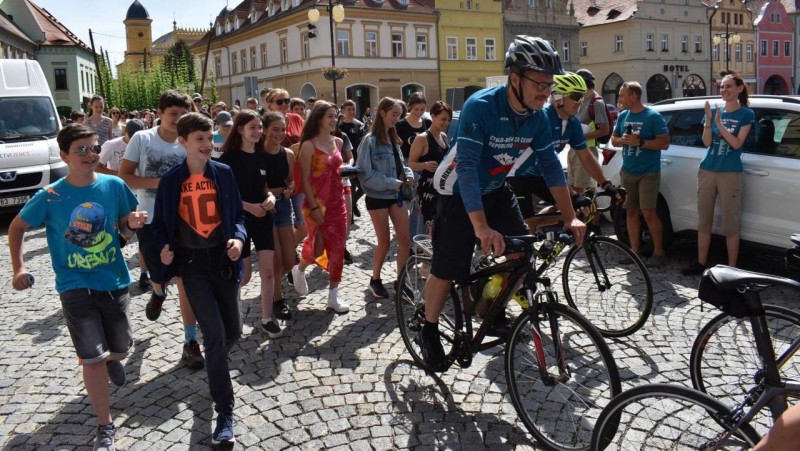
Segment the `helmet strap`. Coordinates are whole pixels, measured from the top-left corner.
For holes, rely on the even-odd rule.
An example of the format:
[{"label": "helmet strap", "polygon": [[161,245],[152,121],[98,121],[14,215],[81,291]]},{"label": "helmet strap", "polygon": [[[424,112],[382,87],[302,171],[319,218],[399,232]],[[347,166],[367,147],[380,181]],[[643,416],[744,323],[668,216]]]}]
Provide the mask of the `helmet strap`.
[{"label": "helmet strap", "polygon": [[[518,101],[522,106],[524,110],[528,111],[531,109],[526,105],[524,97],[524,90],[520,89],[517,89],[517,87],[512,85],[511,88],[512,92]],[[522,77],[521,73],[517,73],[520,87],[521,88],[522,81]]]}]

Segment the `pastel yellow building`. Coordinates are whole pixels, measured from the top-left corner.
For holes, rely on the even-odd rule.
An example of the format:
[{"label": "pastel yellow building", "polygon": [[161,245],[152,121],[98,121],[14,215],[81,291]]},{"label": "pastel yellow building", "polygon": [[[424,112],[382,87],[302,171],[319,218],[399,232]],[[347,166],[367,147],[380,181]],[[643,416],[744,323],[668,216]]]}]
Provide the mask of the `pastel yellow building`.
[{"label": "pastel yellow building", "polygon": [[439,15],[438,33],[439,39],[439,63],[441,92],[446,94],[446,99],[455,109],[459,109],[464,100],[477,90],[486,87],[486,77],[504,75],[503,20],[502,1],[488,0],[436,0],[436,9]]}]

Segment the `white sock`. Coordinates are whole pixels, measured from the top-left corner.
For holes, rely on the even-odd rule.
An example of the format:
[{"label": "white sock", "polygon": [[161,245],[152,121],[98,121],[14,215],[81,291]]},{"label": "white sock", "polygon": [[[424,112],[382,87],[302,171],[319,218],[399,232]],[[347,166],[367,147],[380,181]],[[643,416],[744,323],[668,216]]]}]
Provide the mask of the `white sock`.
[{"label": "white sock", "polygon": [[329,293],[328,298],[331,299],[338,298],[338,287],[336,288],[329,288]]}]

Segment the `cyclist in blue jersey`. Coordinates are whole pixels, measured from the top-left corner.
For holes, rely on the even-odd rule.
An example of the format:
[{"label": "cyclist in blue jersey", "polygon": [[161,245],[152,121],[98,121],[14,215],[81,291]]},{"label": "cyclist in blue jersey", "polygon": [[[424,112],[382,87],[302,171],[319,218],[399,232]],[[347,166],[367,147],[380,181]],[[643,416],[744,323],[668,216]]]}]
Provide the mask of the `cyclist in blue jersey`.
[{"label": "cyclist in blue jersey", "polygon": [[[584,79],[575,73],[569,72],[566,75],[554,75],[555,86],[553,90],[551,104],[543,109],[542,113],[547,115],[556,152],[563,150],[567,144],[576,151],[576,155],[585,171],[606,190],[616,192],[614,185],[604,177],[602,169],[593,153],[589,152],[582,125],[577,115],[583,96],[587,89]],[[557,222],[559,217],[551,216],[535,217],[535,202],[541,199],[552,205],[555,201],[550,192],[542,171],[535,158],[528,158],[533,152],[529,147],[511,169],[508,180],[517,198],[522,215],[530,229],[534,230],[539,226],[549,225]]]},{"label": "cyclist in blue jersey", "polygon": [[526,149],[530,147],[549,185],[557,206],[562,212],[565,226],[573,232],[577,241],[582,242],[586,226],[575,217],[562,169],[555,152],[546,115],[540,112],[549,97],[553,84],[553,76],[564,74],[558,54],[547,41],[537,37],[517,36],[506,52],[505,66],[509,69],[507,84],[479,91],[471,96],[463,106],[454,145],[434,174],[434,186],[441,195],[433,232],[433,257],[430,276],[425,287],[425,324],[420,333],[423,358],[431,370],[442,371],[446,368],[444,351],[438,335],[438,321],[453,280],[461,280],[468,276],[476,236],[484,251],[500,255],[504,250],[504,235],[526,234],[527,230],[513,192],[506,183],[507,174]]}]

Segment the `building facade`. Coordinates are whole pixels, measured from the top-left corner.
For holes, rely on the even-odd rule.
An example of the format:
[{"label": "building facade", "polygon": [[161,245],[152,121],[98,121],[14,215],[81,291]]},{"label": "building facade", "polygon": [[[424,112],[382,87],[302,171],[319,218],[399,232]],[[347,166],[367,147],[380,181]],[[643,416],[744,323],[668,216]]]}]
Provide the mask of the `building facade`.
[{"label": "building facade", "polygon": [[578,51],[579,35],[579,27],[576,17],[573,3],[568,0],[505,0],[503,13],[504,27],[504,46],[502,50],[501,57],[516,35],[533,35],[548,40],[559,53],[565,70],[574,71],[580,68],[580,60]]},{"label": "building facade", "polygon": [[757,15],[754,23],[758,45],[758,64],[757,77],[758,93],[780,95],[785,95],[793,93],[793,74],[795,59],[795,48],[793,24],[784,6],[780,0],[772,0],[764,3]]},{"label": "building facade", "polygon": [[[343,16],[339,22],[332,20],[329,3],[317,3],[313,0],[245,0],[233,9],[224,9],[216,19],[212,31],[191,47],[197,67],[203,67],[207,55],[206,77],[213,77],[220,98],[227,103],[243,105],[248,97],[257,97],[261,88],[284,88],[293,96],[340,102],[349,99],[356,101],[359,116],[367,107],[376,107],[383,96],[407,99],[414,91],[423,91],[429,99],[440,99],[437,69],[436,18],[432,6],[406,0],[342,0]],[[334,57],[336,67],[347,69],[346,77],[336,82],[336,96],[333,91],[334,83],[324,77],[323,70],[332,67]],[[315,8],[319,14],[316,22],[310,22],[309,12]]]},{"label": "building facade", "polygon": [[706,95],[710,92],[709,53],[710,38],[707,8],[700,3],[686,0],[612,0],[603,2],[592,0],[574,0],[575,13],[580,26],[579,45],[580,65],[592,71],[596,78],[596,89],[609,102],[616,103],[620,86],[626,81],[639,81],[643,87],[643,101],[649,103],[675,97]]},{"label": "building facade", "polygon": [[53,95],[59,114],[68,117],[71,112],[88,104],[89,99],[95,94],[97,72],[92,51],[80,39],[48,12],[29,0],[6,0],[0,6],[0,10],[16,24],[28,38],[36,44],[35,58],[41,66]]},{"label": "building facade", "polygon": [[709,3],[708,14],[711,31],[711,46],[712,50],[711,67],[713,94],[718,93],[718,87],[723,75],[729,70],[737,72],[743,79],[747,85],[750,93],[758,93],[758,85],[756,77],[759,55],[753,21],[753,11],[749,8],[754,8],[753,1],[749,2],[741,0],[718,0]]},{"label": "building facade", "polygon": [[13,22],[13,18],[8,16],[0,9],[0,58],[7,59],[34,59],[35,52],[38,46]]}]

